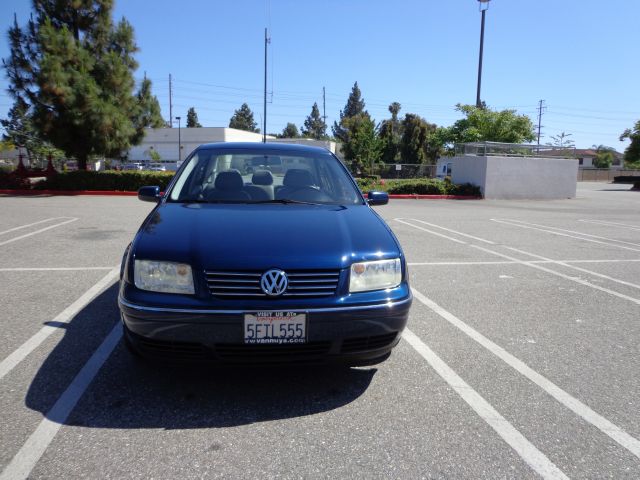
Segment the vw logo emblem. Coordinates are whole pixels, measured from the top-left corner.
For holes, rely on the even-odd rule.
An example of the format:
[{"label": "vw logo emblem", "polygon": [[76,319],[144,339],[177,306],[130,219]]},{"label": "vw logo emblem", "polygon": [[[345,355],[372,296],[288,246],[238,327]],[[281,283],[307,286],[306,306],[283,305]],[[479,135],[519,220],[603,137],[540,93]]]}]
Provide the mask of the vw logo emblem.
[{"label": "vw logo emblem", "polygon": [[260,285],[263,292],[270,296],[277,296],[283,294],[287,288],[288,284],[288,280],[285,272],[278,269],[271,269],[264,273],[261,278]]}]

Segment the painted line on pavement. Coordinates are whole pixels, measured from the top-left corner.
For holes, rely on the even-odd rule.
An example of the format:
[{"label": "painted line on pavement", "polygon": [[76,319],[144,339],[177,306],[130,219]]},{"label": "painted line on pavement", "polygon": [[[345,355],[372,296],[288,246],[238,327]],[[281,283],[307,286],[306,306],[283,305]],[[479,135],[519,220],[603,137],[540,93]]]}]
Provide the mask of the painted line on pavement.
[{"label": "painted line on pavement", "polygon": [[0,236],[1,235],[29,227],[40,224],[55,220],[66,218],[73,218],[71,217],[52,217],[50,218],[49,218],[32,223],[16,227],[0,232]]},{"label": "painted line on pavement", "polygon": [[402,336],[429,364],[436,372],[476,413],[482,419],[535,471],[545,479],[569,479],[566,475],[509,422],[488,402],[476,391],[469,385],[416,335],[410,329],[404,329]]},{"label": "painted line on pavement", "polygon": [[78,220],[78,218],[72,217],[67,217],[72,219],[60,223],[43,228],[30,233],[19,236],[3,242],[0,242],[0,246],[2,246],[22,239],[44,232],[61,226]]},{"label": "painted line on pavement", "polygon": [[55,436],[101,368],[117,345],[122,336],[122,327],[118,321],[111,331],[49,411],[39,425],[0,475],[0,480],[12,480],[27,479],[37,463],[53,440]]},{"label": "painted line on pavement", "polygon": [[627,224],[607,221],[580,219],[579,222],[591,223],[594,224],[607,226],[611,226],[628,229],[636,231],[640,231],[640,226],[631,225]]},{"label": "painted line on pavement", "polygon": [[[589,282],[576,277],[569,276],[555,270],[549,269],[531,261],[521,260],[511,256],[503,254],[499,252],[482,247],[478,245],[463,243],[468,246],[522,265],[537,269],[576,283],[598,290],[629,301],[636,304],[640,305],[640,299],[629,296],[621,293]],[[401,222],[415,228],[423,230],[422,228],[407,222]],[[459,241],[450,236],[439,235],[453,241]],[[506,245],[502,244],[503,247],[510,248]],[[452,230],[451,231],[455,233],[459,233]],[[523,251],[523,253],[528,253]]]},{"label": "painted line on pavement", "polygon": [[[521,264],[521,261],[508,261],[471,261],[449,262],[408,262],[408,266],[449,266],[496,265]],[[617,263],[640,262],[640,259],[601,259],[579,260],[553,260],[549,259],[547,260],[530,261],[526,263],[541,264],[556,263],[561,264],[584,263]],[[505,247],[511,249],[511,247]],[[535,255],[527,253],[529,255]]]},{"label": "painted line on pavement", "polygon": [[451,237],[447,236],[443,234],[432,231],[419,226],[414,225],[403,220],[398,218],[394,220],[398,222],[412,227],[443,238],[453,241],[457,243],[466,245],[467,243]]},{"label": "painted line on pavement", "polygon": [[30,268],[0,268],[0,272],[29,272],[34,271],[38,272],[43,271],[91,271],[112,270],[114,267],[62,267],[40,268]]},{"label": "painted line on pavement", "polygon": [[495,219],[492,218],[491,221],[512,226],[528,229],[540,231],[560,236],[567,237],[589,242],[623,249],[631,251],[640,252],[640,249],[636,248],[626,247],[627,246],[597,240],[590,238],[582,237],[561,232],[547,229],[540,228],[533,226],[526,225],[503,220]]},{"label": "painted line on pavement", "polygon": [[[512,247],[505,246],[505,248],[513,251],[549,262],[560,265],[572,269],[586,273],[590,275],[602,278],[621,284],[632,287],[633,288],[640,289],[640,285],[629,282],[622,280],[606,275],[586,269],[571,265],[565,262],[559,261],[555,261],[545,257],[531,253]],[[542,263],[540,262],[534,262],[537,263]]]},{"label": "painted line on pavement", "polygon": [[[59,331],[59,327],[46,325],[42,328],[7,357],[0,364],[0,379],[4,378],[15,367],[48,338],[54,332]],[[91,301],[115,280],[119,275],[120,267],[116,267],[94,285],[75,301],[54,318],[50,321],[55,324],[67,323]]]},{"label": "painted line on pavement", "polygon": [[587,422],[594,426],[637,457],[640,458],[640,440],[636,439],[577,399],[531,368],[522,361],[502,348],[418,291],[412,288],[412,293],[416,299],[499,358],[508,365],[542,389],[559,402]]},{"label": "painted line on pavement", "polygon": [[[469,238],[485,243],[495,245],[495,242],[464,233],[455,231],[441,226],[418,219],[409,218],[405,220],[411,220],[419,222],[426,225],[453,233],[464,237]],[[402,220],[397,218],[396,218],[396,220]]]}]

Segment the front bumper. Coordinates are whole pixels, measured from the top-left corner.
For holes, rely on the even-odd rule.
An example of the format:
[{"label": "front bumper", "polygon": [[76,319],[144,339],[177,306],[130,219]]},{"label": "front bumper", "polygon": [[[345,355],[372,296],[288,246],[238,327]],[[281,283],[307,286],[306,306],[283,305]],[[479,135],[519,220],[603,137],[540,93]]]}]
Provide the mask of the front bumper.
[{"label": "front bumper", "polygon": [[157,357],[178,360],[206,360],[224,363],[270,364],[275,363],[339,363],[355,365],[371,364],[386,357],[399,341],[399,335],[406,325],[412,300],[410,293],[406,298],[374,305],[303,309],[297,308],[284,310],[304,312],[308,317],[307,344],[266,345],[246,345],[243,341],[244,310],[218,310],[187,308],[157,307],[136,304],[120,296],[118,300],[127,341],[136,351],[147,357]]}]

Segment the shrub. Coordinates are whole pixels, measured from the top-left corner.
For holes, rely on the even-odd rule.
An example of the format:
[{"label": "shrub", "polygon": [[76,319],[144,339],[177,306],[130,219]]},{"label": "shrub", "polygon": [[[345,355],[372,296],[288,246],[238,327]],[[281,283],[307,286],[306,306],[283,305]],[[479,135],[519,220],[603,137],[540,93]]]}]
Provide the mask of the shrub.
[{"label": "shrub", "polygon": [[435,195],[447,195],[447,190],[446,185],[443,181],[435,179],[410,179],[406,180],[396,180],[388,182],[388,193],[393,194],[412,194]]},{"label": "shrub", "polygon": [[31,188],[31,184],[27,178],[21,177],[8,170],[3,168],[4,169],[0,169],[0,189],[27,189]]},{"label": "shrub", "polygon": [[161,190],[166,189],[174,174],[173,172],[129,171],[105,171],[101,172],[85,171],[72,171],[60,173],[36,185],[35,189],[66,190],[97,190],[120,191],[137,191],[140,187],[148,185],[155,185],[160,186]]}]

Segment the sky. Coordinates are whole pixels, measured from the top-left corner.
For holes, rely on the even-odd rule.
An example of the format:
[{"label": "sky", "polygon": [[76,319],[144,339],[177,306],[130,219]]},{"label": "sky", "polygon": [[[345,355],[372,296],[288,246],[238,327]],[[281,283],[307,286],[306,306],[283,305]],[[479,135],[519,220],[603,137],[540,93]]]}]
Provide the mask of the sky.
[{"label": "sky", "polygon": [[[264,28],[269,30],[267,132],[279,133],[289,121],[301,127],[314,102],[323,110],[323,86],[326,92],[326,115],[329,126],[338,119],[353,85],[357,80],[368,111],[378,122],[389,117],[388,105],[395,100],[403,105],[400,114],[415,113],[438,125],[448,126],[459,118],[455,104],[475,104],[481,15],[478,0],[244,0],[222,1],[200,0],[115,0],[114,19],[126,18],[133,26],[138,47],[136,80],[141,80],[146,73],[160,102],[164,118],[169,120],[169,74],[172,78],[173,117],[182,116],[183,127],[188,107],[194,107],[203,126],[226,127],[234,111],[247,101],[257,122],[262,126],[264,70]],[[580,149],[603,144],[622,152],[628,143],[617,138],[640,118],[640,62],[638,58],[640,3],[636,0],[491,0],[486,16],[482,88],[482,99],[493,109],[511,108],[529,116],[536,126],[539,100],[544,100],[541,143],[552,142],[551,137],[565,131]],[[20,25],[26,23],[32,7],[29,0],[0,0],[0,58],[9,56],[7,32],[16,12]],[[0,117],[5,117],[13,102],[6,92],[7,80],[3,74],[0,80]]]}]

